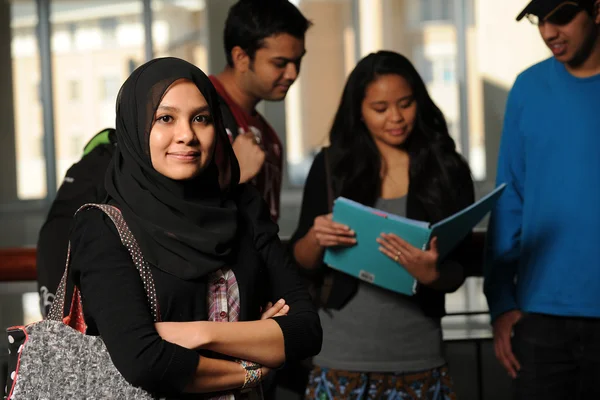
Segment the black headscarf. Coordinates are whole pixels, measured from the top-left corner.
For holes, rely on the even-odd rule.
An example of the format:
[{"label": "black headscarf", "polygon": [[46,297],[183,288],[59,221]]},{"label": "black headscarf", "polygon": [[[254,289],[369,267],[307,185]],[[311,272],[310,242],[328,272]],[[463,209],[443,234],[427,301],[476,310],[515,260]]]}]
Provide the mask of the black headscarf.
[{"label": "black headscarf", "polygon": [[[230,260],[237,229],[237,205],[231,194],[235,191],[239,181],[239,167],[222,121],[217,94],[208,77],[199,69],[186,61],[175,58],[159,58],[151,61],[136,69],[123,85],[117,98],[116,119],[117,150],[107,172],[105,185],[109,195],[117,204],[140,246],[147,261],[163,271],[184,279],[194,279],[203,277],[227,264]],[[216,139],[215,153],[210,164],[196,177],[190,180],[176,181],[162,175],[153,168],[150,156],[149,138],[157,108],[168,88],[176,81],[184,78],[194,83],[207,101],[214,124]]]}]

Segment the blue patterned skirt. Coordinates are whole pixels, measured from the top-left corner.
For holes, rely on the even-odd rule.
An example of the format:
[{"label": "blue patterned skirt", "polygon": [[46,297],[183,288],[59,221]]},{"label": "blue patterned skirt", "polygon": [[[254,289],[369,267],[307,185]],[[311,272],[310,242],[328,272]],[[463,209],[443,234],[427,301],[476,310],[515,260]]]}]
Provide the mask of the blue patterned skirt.
[{"label": "blue patterned skirt", "polygon": [[438,368],[421,372],[404,374],[400,373],[370,373],[352,372],[316,367],[311,371],[305,395],[305,400],[336,400],[340,399],[367,400],[457,400],[456,394],[453,389],[453,383],[446,366]]}]

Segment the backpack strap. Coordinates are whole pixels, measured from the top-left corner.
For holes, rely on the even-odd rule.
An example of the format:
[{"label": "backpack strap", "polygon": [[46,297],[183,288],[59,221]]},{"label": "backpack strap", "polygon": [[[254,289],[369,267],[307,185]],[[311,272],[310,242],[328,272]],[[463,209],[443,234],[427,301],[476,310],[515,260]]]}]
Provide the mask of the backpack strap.
[{"label": "backpack strap", "polygon": [[[79,208],[76,214],[86,209],[93,208],[101,209],[112,221],[115,225],[119,233],[122,244],[127,248],[142,280],[147,297],[149,306],[155,322],[160,322],[160,316],[155,287],[150,268],[148,264],[145,260],[138,244],[126,223],[119,209],[113,206],[105,204],[85,204]],[[56,293],[55,299],[49,312],[47,319],[51,320],[62,321],[85,333],[85,325],[83,321],[83,315],[80,296],[79,289],[75,287],[69,316],[63,319],[64,313],[64,307],[66,299],[66,287],[69,273],[70,257],[70,242],[69,244],[65,270]]]}]

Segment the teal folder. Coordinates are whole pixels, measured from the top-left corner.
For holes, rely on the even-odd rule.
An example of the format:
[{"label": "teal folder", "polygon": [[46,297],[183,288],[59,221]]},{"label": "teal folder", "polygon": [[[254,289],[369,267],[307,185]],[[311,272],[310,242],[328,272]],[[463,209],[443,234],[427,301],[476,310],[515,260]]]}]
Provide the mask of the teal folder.
[{"label": "teal folder", "polygon": [[417,282],[402,266],[379,251],[380,245],[375,241],[383,233],[393,233],[417,248],[426,250],[432,237],[437,237],[439,259],[441,260],[464,239],[491,209],[505,188],[503,183],[493,191],[472,205],[437,223],[432,224],[403,217],[372,208],[342,197],[337,198],[334,203],[333,220],[348,226],[356,232],[357,245],[350,247],[342,247],[328,248],[325,253],[324,262],[330,267],[380,287],[410,296],[416,292]]}]

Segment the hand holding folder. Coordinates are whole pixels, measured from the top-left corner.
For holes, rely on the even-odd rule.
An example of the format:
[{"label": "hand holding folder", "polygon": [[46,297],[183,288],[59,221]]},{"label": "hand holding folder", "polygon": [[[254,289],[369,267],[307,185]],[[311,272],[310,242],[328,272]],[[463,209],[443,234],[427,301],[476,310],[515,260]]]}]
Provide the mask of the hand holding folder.
[{"label": "hand holding folder", "polygon": [[417,280],[397,262],[380,252],[377,238],[383,233],[393,233],[409,244],[419,249],[426,250],[432,238],[437,236],[437,249],[439,260],[443,260],[472,230],[491,209],[505,188],[504,183],[489,194],[470,206],[435,224],[410,219],[381,211],[342,197],[335,200],[333,211],[333,221],[347,225],[356,232],[357,245],[347,248],[326,248],[324,262],[330,267],[381,287],[411,296],[415,293]]},{"label": "hand holding folder", "polygon": [[382,233],[376,242],[380,245],[379,250],[389,258],[402,266],[419,282],[426,284],[431,284],[439,278],[439,270],[437,267],[439,259],[439,254],[437,246],[437,237],[432,237],[428,249],[422,249],[414,247],[395,234]]},{"label": "hand holding folder", "polygon": [[354,237],[354,232],[348,227],[341,224],[337,223],[332,220],[332,214],[325,214],[317,217],[314,222],[313,229],[315,233],[315,237],[319,245],[324,248],[336,246],[352,246],[356,244],[356,240]]}]

